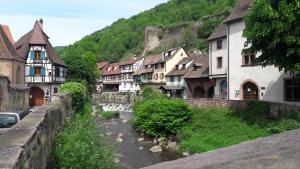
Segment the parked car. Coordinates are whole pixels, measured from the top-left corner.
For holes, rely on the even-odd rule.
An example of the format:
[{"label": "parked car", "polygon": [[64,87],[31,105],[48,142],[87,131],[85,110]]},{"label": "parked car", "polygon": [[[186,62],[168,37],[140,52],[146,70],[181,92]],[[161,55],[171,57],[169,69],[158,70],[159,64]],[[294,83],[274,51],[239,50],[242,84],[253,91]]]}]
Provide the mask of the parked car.
[{"label": "parked car", "polygon": [[28,110],[24,111],[14,112],[0,112],[0,135],[7,131],[10,128],[21,121],[25,116],[26,118],[26,115],[28,115],[30,111]]}]

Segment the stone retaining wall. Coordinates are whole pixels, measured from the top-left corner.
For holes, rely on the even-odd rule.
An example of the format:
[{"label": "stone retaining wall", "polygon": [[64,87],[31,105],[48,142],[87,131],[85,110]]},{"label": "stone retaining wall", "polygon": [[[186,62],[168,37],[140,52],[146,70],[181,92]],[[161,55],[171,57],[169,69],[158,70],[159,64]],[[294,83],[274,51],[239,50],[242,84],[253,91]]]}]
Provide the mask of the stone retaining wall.
[{"label": "stone retaining wall", "polygon": [[135,94],[130,93],[128,94],[122,94],[114,92],[102,92],[104,93],[97,94],[93,94],[93,101],[95,105],[97,102],[104,103],[117,103],[121,104],[132,103],[134,102]]},{"label": "stone retaining wall", "polygon": [[3,76],[0,76],[0,112],[8,111],[12,111],[14,112],[20,110],[24,110],[29,108],[29,88],[25,86],[11,86],[11,84],[8,78]]},{"label": "stone retaining wall", "polygon": [[[188,99],[187,102],[192,105],[194,106],[201,107],[213,107],[228,106],[238,108],[246,108],[248,104],[251,101],[241,100],[230,100],[214,99],[210,99],[205,98],[201,99]],[[278,117],[278,116],[280,112],[295,111],[300,112],[300,103],[293,103],[295,104],[289,103],[284,103],[266,102],[270,104],[269,105],[270,112],[269,112],[272,117]]]},{"label": "stone retaining wall", "polygon": [[71,94],[65,94],[58,96],[54,96],[53,102],[44,106],[38,107],[32,112],[28,115],[18,124],[2,135],[0,137],[0,169],[18,169],[22,168],[29,169],[45,169],[49,160],[53,142],[52,142],[55,136],[55,134],[64,124],[67,117],[71,115],[72,111],[71,102]]}]

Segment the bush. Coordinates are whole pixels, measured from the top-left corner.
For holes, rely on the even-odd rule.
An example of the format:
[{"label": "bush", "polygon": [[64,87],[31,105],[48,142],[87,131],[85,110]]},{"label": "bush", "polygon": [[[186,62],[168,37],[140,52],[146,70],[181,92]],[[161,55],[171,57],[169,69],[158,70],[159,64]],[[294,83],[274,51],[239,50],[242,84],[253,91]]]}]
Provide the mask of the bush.
[{"label": "bush", "polygon": [[120,168],[113,162],[114,156],[113,148],[109,145],[102,140],[104,139],[100,136],[100,132],[90,114],[85,114],[83,115],[77,114],[74,119],[69,120],[63,132],[59,133],[56,138],[54,146],[54,164],[53,168],[62,169],[66,169],[70,168],[75,169],[91,168],[106,169],[113,169]]},{"label": "bush", "polygon": [[152,100],[148,100],[144,102],[140,102],[139,104],[135,104],[134,108],[135,116],[135,125],[145,133],[150,136],[166,136],[171,134],[175,134],[179,130],[186,124],[190,117],[191,113],[191,108],[182,100],[177,99],[175,100],[171,100],[164,97],[160,97]]},{"label": "bush", "polygon": [[72,105],[73,109],[77,112],[80,112],[84,111],[84,108],[87,101],[88,100],[87,95],[87,91],[85,86],[83,83],[75,82],[67,82],[60,86],[60,92],[71,92],[72,100]]}]

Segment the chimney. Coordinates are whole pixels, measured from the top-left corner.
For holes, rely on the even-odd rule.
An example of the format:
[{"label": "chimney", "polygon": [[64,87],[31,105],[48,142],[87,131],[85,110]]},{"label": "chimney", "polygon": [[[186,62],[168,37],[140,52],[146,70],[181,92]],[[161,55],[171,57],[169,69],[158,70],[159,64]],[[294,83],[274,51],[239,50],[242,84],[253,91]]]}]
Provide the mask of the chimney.
[{"label": "chimney", "polygon": [[41,17],[39,20],[39,24],[42,29],[43,29],[43,19]]}]

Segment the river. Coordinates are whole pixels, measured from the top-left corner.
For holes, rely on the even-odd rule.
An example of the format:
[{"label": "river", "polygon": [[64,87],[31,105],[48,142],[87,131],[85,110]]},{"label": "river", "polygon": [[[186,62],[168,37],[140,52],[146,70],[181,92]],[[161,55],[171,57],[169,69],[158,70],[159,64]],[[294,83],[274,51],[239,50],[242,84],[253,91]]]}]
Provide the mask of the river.
[{"label": "river", "polygon": [[[138,142],[138,139],[142,137],[132,126],[129,120],[133,118],[133,113],[129,112],[120,112],[120,118],[115,119],[107,120],[98,119],[98,124],[102,126],[102,127],[108,138],[115,142],[116,138],[117,138],[119,133],[122,133],[124,136],[124,141],[120,143],[116,143],[116,150],[117,156],[120,161],[122,165],[129,169],[136,169],[150,165],[167,161],[178,159],[180,156],[176,155],[176,153],[168,152],[165,151],[161,153],[153,153],[148,150],[154,145],[152,139],[147,138],[142,142]],[[129,121],[127,123],[123,123],[124,118]]]}]

